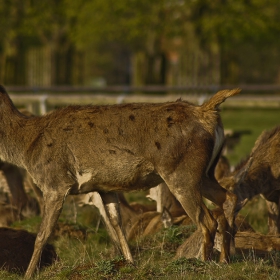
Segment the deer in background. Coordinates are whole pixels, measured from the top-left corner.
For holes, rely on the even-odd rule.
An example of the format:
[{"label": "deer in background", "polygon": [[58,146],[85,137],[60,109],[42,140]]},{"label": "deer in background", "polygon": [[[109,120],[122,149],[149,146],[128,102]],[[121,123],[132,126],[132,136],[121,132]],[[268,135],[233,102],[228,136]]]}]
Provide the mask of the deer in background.
[{"label": "deer in background", "polygon": [[[128,203],[123,193],[118,193],[122,227],[127,239],[132,240],[136,238],[141,237],[157,232],[162,228],[166,228],[176,224],[190,224],[191,222],[184,209],[175,197],[170,191],[165,183],[162,183],[157,186],[150,189],[147,198],[156,202],[156,209],[152,209],[155,207],[147,207],[143,204]],[[80,195],[76,201],[80,207],[87,205],[95,206],[98,209],[108,233],[116,247],[120,252],[120,249],[117,236],[110,222],[110,220],[101,197],[98,192],[92,192],[84,195]],[[230,172],[230,167],[229,162],[226,157],[221,156],[215,168],[215,178],[218,179]]]},{"label": "deer in background", "polygon": [[[165,208],[160,212],[146,208],[141,205],[135,207],[134,203],[129,204],[123,193],[118,193],[120,214],[121,220],[121,225],[127,240],[132,240],[156,233],[157,232],[164,228],[170,227],[171,225],[176,224],[182,223],[187,217],[188,220],[188,224],[192,222],[186,215],[185,213],[179,217],[175,216],[173,212],[172,214]],[[109,235],[114,244],[119,251],[121,251],[118,241],[117,235],[110,221],[110,219],[105,207],[105,206],[99,193],[95,192],[91,192],[81,196],[77,201],[79,206],[90,205],[94,206],[98,209],[106,228]]]},{"label": "deer in background", "polygon": [[232,237],[236,196],[220,186],[214,177],[214,169],[224,141],[223,127],[219,113],[219,105],[229,97],[240,93],[239,89],[220,91],[203,104],[198,106],[179,100],[175,102],[159,103],[140,103],[98,106],[69,106],[52,112],[43,116],[25,116],[17,110],[2,85],[0,91],[0,107],[1,123],[0,127],[1,141],[0,158],[26,169],[42,192],[44,201],[44,208],[41,225],[38,232],[31,261],[24,277],[30,278],[35,271],[42,251],[59,217],[66,196],[96,191],[101,195],[112,225],[118,237],[123,254],[128,261],[134,262],[120,223],[120,217],[116,192],[123,192],[153,187],[164,181],[189,216],[203,233],[203,241],[201,245],[201,260],[210,259],[217,227],[217,223],[203,202],[202,195],[215,203],[221,209],[225,208],[223,222],[219,227],[223,235],[221,261],[227,261],[230,253],[229,248]]},{"label": "deer in background", "polygon": [[269,234],[279,234],[280,232],[279,214],[280,186],[280,125],[270,130],[264,131],[258,138],[248,158],[240,163],[230,175],[219,180],[220,184],[227,189],[232,191],[236,194],[238,199],[235,213],[237,214],[247,202],[257,195],[262,195],[267,201],[269,217],[268,225],[269,229]]},{"label": "deer in background", "polygon": [[179,202],[171,192],[165,183],[162,183],[157,186],[150,189],[148,194],[147,197],[148,198],[156,202],[156,211],[160,213],[162,213],[164,209],[166,209],[175,216],[185,215],[186,213],[183,208]]},{"label": "deer in background", "polygon": [[[0,170],[2,179],[0,182],[0,187],[1,203],[0,207],[1,217],[0,226],[6,226],[10,225],[14,221],[39,215],[42,213],[43,207],[42,195],[40,190],[34,183],[30,175],[22,168],[8,162],[2,161],[0,158]],[[24,109],[21,109],[20,112],[25,115],[30,117],[35,115]]]},{"label": "deer in background", "polygon": [[[0,208],[1,215],[0,224],[2,226],[6,226],[10,225],[14,221],[35,216],[40,214],[40,205],[35,197],[31,195],[30,189],[32,191],[37,187],[30,181],[31,179],[25,170],[7,162],[0,161],[0,169],[2,178],[0,186],[1,203]],[[25,191],[29,188],[29,192]]]}]

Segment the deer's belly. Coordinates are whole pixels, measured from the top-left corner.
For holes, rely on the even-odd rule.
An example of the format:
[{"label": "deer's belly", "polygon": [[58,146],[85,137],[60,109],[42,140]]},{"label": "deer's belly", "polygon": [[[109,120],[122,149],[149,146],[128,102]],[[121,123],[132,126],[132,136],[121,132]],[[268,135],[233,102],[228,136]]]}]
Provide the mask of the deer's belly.
[{"label": "deer's belly", "polygon": [[71,194],[80,193],[84,193],[94,191],[101,191],[105,192],[112,191],[126,191],[142,189],[147,189],[155,186],[159,184],[163,181],[162,179],[156,171],[152,163],[143,159],[139,159],[129,162],[118,162],[118,164],[111,163],[110,166],[104,165],[99,168],[100,169],[95,169],[80,171],[76,173],[76,183],[73,187],[70,192]]}]

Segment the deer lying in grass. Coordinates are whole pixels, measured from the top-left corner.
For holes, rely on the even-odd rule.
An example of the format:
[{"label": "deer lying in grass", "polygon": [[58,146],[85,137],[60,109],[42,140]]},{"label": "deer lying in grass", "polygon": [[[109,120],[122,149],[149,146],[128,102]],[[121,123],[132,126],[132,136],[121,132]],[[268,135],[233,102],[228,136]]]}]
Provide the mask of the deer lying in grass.
[{"label": "deer lying in grass", "polygon": [[249,157],[244,161],[243,161],[236,167],[234,172],[230,176],[224,177],[218,182],[227,189],[232,191],[237,195],[238,199],[236,210],[236,215],[245,204],[255,196],[261,194],[267,201],[269,213],[269,234],[279,234],[280,232],[279,214],[280,186],[280,126],[278,126],[273,129],[263,132],[257,139]]},{"label": "deer lying in grass", "polygon": [[[127,240],[132,240],[149,235],[153,234],[159,231],[163,228],[171,227],[169,226],[173,225],[180,224],[186,219],[188,220],[188,224],[193,222],[187,217],[184,211],[184,215],[176,216],[177,213],[171,212],[164,208],[160,213],[154,210],[150,210],[142,211],[143,207],[141,207],[141,210],[135,209],[133,204],[129,204],[122,193],[118,193],[120,214],[121,218],[121,225]],[[115,244],[117,249],[120,250],[118,242],[118,238],[116,233],[111,223],[101,197],[98,192],[92,192],[82,196],[78,201],[78,206],[91,205],[97,207],[99,211],[105,225],[108,233],[111,239]],[[184,210],[181,206],[181,212]]]},{"label": "deer lying in grass", "polygon": [[219,105],[229,97],[240,93],[239,89],[220,91],[199,107],[181,100],[159,104],[146,103],[103,106],[70,106],[52,112],[46,115],[29,117],[23,115],[16,109],[5,90],[2,86],[0,90],[1,140],[0,158],[26,169],[42,192],[44,200],[44,209],[41,225],[37,235],[32,258],[26,272],[26,278],[30,278],[37,266],[42,250],[56,223],[61,211],[65,197],[69,194],[77,194],[95,191],[99,192],[109,215],[111,224],[116,232],[124,255],[127,260],[134,262],[121,227],[116,192],[122,192],[153,187],[164,181],[183,207],[186,212],[201,230],[203,235],[201,260],[206,260],[210,257],[217,227],[217,223],[203,202],[202,194],[221,208],[225,205],[230,205],[225,212],[226,217],[222,226],[223,238],[221,261],[228,260],[230,239],[233,233],[233,225],[236,196],[222,188],[214,178],[214,168],[224,140],[223,126],[218,111]]},{"label": "deer lying in grass", "polygon": [[[184,220],[188,221],[184,223],[190,224],[191,222],[184,209],[175,197],[170,191],[165,183],[162,183],[157,186],[150,189],[147,198],[156,202],[156,209],[147,209],[143,210],[144,205],[138,205],[137,210],[135,208],[133,203],[129,204],[122,193],[118,193],[120,213],[121,215],[122,228],[128,240],[132,240],[136,238],[152,234],[158,231],[162,228],[166,228],[172,225],[181,224]],[[111,224],[101,197],[98,192],[91,192],[79,197],[77,201],[79,206],[92,205],[98,209],[100,214],[107,229],[109,235],[116,246],[118,250],[118,239],[114,230]],[[228,162],[225,157],[220,158],[215,169],[215,174],[218,167],[218,170],[219,175],[229,171],[229,167]],[[139,207],[141,210],[137,211]]]},{"label": "deer lying in grass", "polygon": [[[1,270],[7,270],[14,273],[18,273],[22,274],[25,273],[32,255],[36,235],[28,232],[24,230],[10,228],[0,227],[0,252],[1,250],[0,259],[0,264]],[[58,258],[58,257],[54,248],[51,244],[46,244],[42,252],[42,256],[40,260],[39,267],[41,269],[44,267],[52,265]]]}]

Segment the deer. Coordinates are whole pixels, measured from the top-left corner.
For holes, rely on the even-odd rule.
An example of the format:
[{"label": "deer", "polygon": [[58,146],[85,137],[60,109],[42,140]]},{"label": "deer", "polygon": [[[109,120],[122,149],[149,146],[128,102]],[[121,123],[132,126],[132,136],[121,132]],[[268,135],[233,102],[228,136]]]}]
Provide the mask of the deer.
[{"label": "deer", "polygon": [[251,152],[247,158],[239,163],[231,174],[220,179],[219,182],[223,187],[234,192],[237,196],[237,205],[235,211],[235,216],[246,204],[246,203],[254,197],[260,195],[264,197],[267,203],[268,209],[268,222],[269,234],[279,235],[280,231],[280,219],[279,215],[280,189],[280,126],[277,126],[272,129],[263,131],[257,139]]},{"label": "deer", "polygon": [[[21,229],[17,229],[5,227],[0,227],[0,248],[1,252],[0,257],[0,264],[1,270],[7,270],[7,271],[19,274],[24,274],[27,268],[32,255],[36,235],[25,230]],[[59,259],[53,245],[47,243],[42,252],[42,256],[40,261],[39,268],[40,270],[45,267],[53,264]]]},{"label": "deer", "polygon": [[26,192],[26,186],[31,188],[32,192],[37,187],[33,184],[31,184],[29,176],[25,170],[7,162],[0,161],[0,170],[4,180],[0,187],[0,191],[1,195],[5,197],[3,203],[3,207],[7,209],[14,209],[10,213],[14,212],[13,218],[7,216],[7,220],[5,221],[4,215],[1,219],[0,225],[8,226],[13,222],[17,220],[34,216],[40,215],[40,206],[37,199]]},{"label": "deer", "polygon": [[43,249],[57,222],[67,195],[76,195],[95,191],[100,194],[112,225],[117,235],[122,252],[127,261],[134,262],[126,239],[121,227],[117,193],[150,188],[164,182],[203,234],[200,259],[205,260],[210,259],[218,224],[202,200],[202,195],[222,209],[227,208],[223,213],[224,219],[220,227],[223,237],[220,261],[227,262],[230,254],[229,249],[234,234],[233,229],[236,195],[220,186],[214,177],[214,168],[224,142],[224,130],[218,108],[226,99],[239,93],[241,89],[221,90],[201,105],[195,105],[186,101],[178,100],[174,102],[156,103],[135,103],[108,105],[70,105],[40,116],[26,116],[18,111],[2,85],[0,91],[1,141],[0,158],[25,169],[42,192],[44,205],[41,224],[36,237],[33,254],[25,274],[26,280],[35,273]]},{"label": "deer", "polygon": [[[148,198],[155,201],[156,205],[157,212],[161,213],[166,215],[166,218],[176,220],[173,224],[187,224],[191,223],[188,220],[189,218],[183,208],[173,194],[169,190],[165,183],[162,183],[157,186],[153,188],[151,188],[147,197]],[[221,156],[216,166],[215,171],[215,177],[217,180],[222,178],[222,176],[226,176],[223,174],[230,174],[229,163],[228,159],[224,156]],[[235,218],[235,226],[238,231],[242,231],[246,230],[251,229],[250,225],[246,222],[244,217],[239,214]],[[216,216],[217,220],[221,214],[221,209],[214,209],[212,215]],[[123,210],[127,213],[127,209]],[[123,207],[122,203],[120,207]],[[164,221],[164,217],[161,219]]]},{"label": "deer", "polygon": [[[1,218],[0,224],[6,226],[10,225],[14,221],[39,215],[42,211],[42,196],[39,189],[34,183],[30,175],[22,168],[8,162],[6,162],[0,159],[0,170],[2,179],[0,183],[0,194],[5,198],[2,205],[1,210],[8,209],[12,209],[14,210],[9,212],[11,213],[15,212],[15,215],[8,215],[6,221],[4,215]],[[28,116],[33,116],[33,114],[28,111],[24,109],[20,109],[20,112]],[[32,194],[31,193],[35,194],[35,198]]]},{"label": "deer", "polygon": [[166,183],[163,182],[157,186],[152,188],[149,190],[149,194],[145,197],[156,202],[156,211],[160,213],[162,213],[164,209],[166,209],[170,212],[171,212],[176,216],[185,215],[186,213],[185,211],[179,202],[175,197],[170,191],[166,184]]},{"label": "deer", "polygon": [[[149,189],[149,193],[146,197],[151,200],[156,202],[156,211],[162,213],[163,209],[166,209],[176,215],[176,216],[185,215],[186,213],[179,202],[175,197],[170,191],[164,182],[155,187]],[[215,167],[214,174],[217,181],[219,181],[223,177],[230,174],[230,167],[231,169],[230,163],[228,159],[225,155],[228,148],[228,142],[230,142],[231,149],[234,145],[230,135],[237,134],[225,129],[225,141],[223,146],[222,153],[219,158]]]},{"label": "deer", "polygon": [[[153,210],[147,209],[144,207],[133,207],[136,205],[133,203],[129,204],[123,193],[118,193],[119,205],[121,220],[121,225],[127,240],[129,241],[146,236],[151,235],[159,231],[163,228],[167,228],[175,224],[182,223],[187,217],[186,215],[176,216],[175,217],[173,212],[172,214],[165,208],[160,212]],[[98,209],[108,233],[115,246],[115,248],[120,252],[120,248],[118,242],[118,238],[114,229],[111,223],[104,204],[100,195],[98,192],[91,192],[80,196],[77,200],[78,206],[83,207],[81,206],[88,205],[94,206]],[[188,218],[189,223],[192,222]]]}]

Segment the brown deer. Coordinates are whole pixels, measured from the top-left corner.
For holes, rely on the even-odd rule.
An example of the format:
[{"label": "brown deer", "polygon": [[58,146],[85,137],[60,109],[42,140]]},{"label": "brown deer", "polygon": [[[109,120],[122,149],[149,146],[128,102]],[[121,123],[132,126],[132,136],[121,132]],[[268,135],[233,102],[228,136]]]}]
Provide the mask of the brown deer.
[{"label": "brown deer", "polygon": [[[182,206],[181,205],[175,197],[170,191],[165,183],[163,182],[157,186],[150,189],[148,194],[147,197],[148,198],[156,202],[156,211],[162,213],[163,209],[167,209],[170,212],[177,217],[181,215],[185,215],[186,213]],[[227,175],[230,174],[230,164],[228,159],[223,155],[221,155],[216,165],[214,173],[215,178],[219,181],[222,177]]]},{"label": "brown deer", "polygon": [[0,207],[1,216],[0,221],[0,226],[8,226],[15,221],[36,216],[40,214],[40,208],[37,199],[33,196],[31,192],[26,192],[24,176],[24,170],[12,164],[5,162],[0,161],[1,180],[0,189],[1,200]]},{"label": "brown deer", "polygon": [[[22,168],[8,162],[2,161],[0,158],[0,173],[1,171],[0,193],[3,198],[0,211],[3,214],[7,211],[4,211],[10,209],[12,210],[5,215],[1,215],[0,226],[8,226],[13,222],[20,219],[27,218],[34,216],[39,215],[42,210],[42,196],[41,192],[38,188],[33,182],[29,174]],[[20,110],[20,112],[27,116],[33,116],[31,113],[25,110]]]},{"label": "brown deer", "polygon": [[[153,234],[159,231],[163,228],[171,227],[171,225],[180,223],[186,218],[188,218],[186,214],[182,216],[178,217],[174,215],[174,213],[171,214],[167,209],[163,209],[160,213],[154,210],[147,210],[141,206],[140,212],[138,206],[135,210],[134,204],[129,204],[122,193],[118,193],[120,214],[121,218],[121,225],[127,240],[133,240],[137,238]],[[108,233],[110,237],[116,246],[117,249],[120,249],[117,235],[110,221],[109,215],[106,210],[100,194],[96,192],[92,192],[81,196],[78,200],[78,205],[81,206],[88,205],[92,205],[96,207],[99,211],[105,225]],[[189,218],[188,221],[191,222]]]},{"label": "brown deer", "polygon": [[215,169],[215,177],[218,181],[225,176],[228,176],[230,174],[231,170],[229,160],[223,155],[221,155]]},{"label": "brown deer", "polygon": [[[34,242],[35,244],[36,235],[21,229],[17,229],[2,227],[0,227],[0,252],[1,250],[0,259],[0,264],[1,270],[3,269],[15,273],[24,274],[27,268],[33,252]],[[52,265],[58,258],[58,257],[54,248],[51,244],[46,244],[43,250],[39,265],[39,269],[43,269],[41,268]]]},{"label": "brown deer", "polygon": [[178,216],[187,214],[179,202],[175,197],[170,191],[166,184],[167,183],[162,183],[157,186],[150,189],[148,194],[147,197],[148,198],[155,201],[156,203],[156,211],[160,213],[162,213],[164,208],[165,209],[169,210],[168,211],[173,213],[173,215]]},{"label": "brown deer", "polygon": [[58,219],[66,196],[96,191],[101,195],[112,225],[118,237],[123,254],[127,260],[134,262],[120,224],[120,218],[116,193],[154,187],[164,181],[186,212],[201,230],[203,234],[203,241],[201,245],[201,260],[210,259],[217,227],[217,223],[203,202],[202,195],[221,207],[228,206],[223,224],[220,228],[223,233],[222,251],[220,257],[220,261],[227,261],[229,256],[229,246],[233,232],[234,212],[236,196],[220,186],[214,177],[214,168],[220,153],[224,139],[223,127],[219,113],[219,105],[229,97],[240,93],[239,89],[220,91],[203,104],[198,106],[179,100],[175,102],[159,103],[141,103],[95,106],[69,106],[52,112],[43,116],[25,116],[16,109],[4,88],[0,87],[1,143],[0,158],[24,168],[32,177],[35,183],[42,190],[44,201],[44,208],[41,225],[36,238],[33,255],[25,275],[28,279],[35,272],[41,253]]},{"label": "brown deer", "polygon": [[244,205],[256,195],[262,195],[267,201],[269,213],[269,234],[279,234],[280,232],[279,214],[280,186],[280,125],[270,130],[265,131],[258,137],[249,157],[238,165],[230,176],[223,177],[219,182],[225,188],[232,191],[237,195],[238,199],[236,210],[236,214],[241,210]]}]

